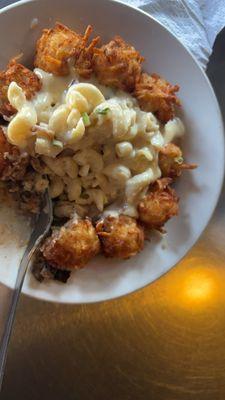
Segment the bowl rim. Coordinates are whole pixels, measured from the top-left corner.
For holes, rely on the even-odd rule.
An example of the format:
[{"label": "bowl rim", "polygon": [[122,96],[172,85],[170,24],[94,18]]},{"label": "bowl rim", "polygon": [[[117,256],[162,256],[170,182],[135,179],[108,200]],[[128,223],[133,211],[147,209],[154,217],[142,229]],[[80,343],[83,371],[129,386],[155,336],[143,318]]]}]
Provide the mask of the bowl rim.
[{"label": "bowl rim", "polygon": [[[220,106],[212,85],[205,71],[196,58],[181,40],[166,26],[154,16],[142,9],[126,3],[120,0],[107,0],[110,3],[116,3],[125,8],[134,10],[135,12],[139,13],[158,24],[169,35],[173,37],[192,59],[199,71],[202,75],[210,91],[212,100],[215,106],[217,114],[217,120],[221,127],[220,134],[223,145],[221,151],[221,158],[223,162],[215,195],[214,200],[211,204],[209,216],[203,225],[197,237],[192,240],[188,249],[184,251],[182,256],[170,269],[156,277],[151,281],[133,290],[128,291],[120,295],[112,296],[108,298],[96,300],[88,300],[84,302],[80,301],[75,301],[77,302],[61,299],[59,300],[51,298],[45,298],[35,295],[35,289],[32,293],[22,290],[22,294],[37,300],[46,302],[50,302],[58,304],[94,304],[119,299],[125,296],[133,294],[143,289],[157,280],[170,272],[177,264],[181,262],[201,236],[208,225],[216,208],[222,190],[225,174],[225,140],[224,136],[225,128],[225,124],[222,117]],[[0,9],[0,15],[13,9],[29,3],[35,3],[40,0],[20,0],[15,3],[10,4]],[[106,2],[106,0],[99,0],[103,2]],[[12,287],[4,283],[3,284],[10,287]]]}]

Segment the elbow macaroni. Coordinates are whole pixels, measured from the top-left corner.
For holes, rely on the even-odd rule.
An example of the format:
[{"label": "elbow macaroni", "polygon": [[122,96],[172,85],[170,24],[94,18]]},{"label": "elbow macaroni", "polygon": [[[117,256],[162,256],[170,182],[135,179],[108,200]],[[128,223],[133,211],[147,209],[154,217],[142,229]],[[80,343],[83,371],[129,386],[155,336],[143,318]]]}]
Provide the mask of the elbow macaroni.
[{"label": "elbow macaroni", "polygon": [[184,126],[179,118],[170,121],[162,128],[157,119],[151,112],[145,112],[140,109],[135,99],[121,91],[114,91],[103,86],[98,85],[94,79],[87,82],[79,82],[73,70],[67,77],[58,77],[36,68],[35,72],[42,81],[42,88],[31,101],[27,101],[25,93],[15,82],[11,82],[8,89],[8,101],[18,111],[8,125],[7,134],[10,142],[27,151],[33,143],[33,152],[38,155],[43,165],[43,172],[49,178],[36,187],[43,190],[49,181],[50,194],[56,201],[55,214],[59,216],[69,216],[75,212],[82,216],[86,215],[90,207],[95,208],[100,212],[104,211],[106,206],[123,199],[120,212],[137,218],[137,203],[147,190],[150,183],[159,178],[161,173],[158,166],[158,152],[162,146],[184,133]]},{"label": "elbow macaroni", "polygon": [[[84,136],[85,130],[85,126],[82,118],[80,118],[76,126],[70,132],[69,131],[65,137],[66,142],[69,144],[74,144],[80,140]],[[61,137],[63,140],[62,134]]]},{"label": "elbow macaroni", "polygon": [[19,111],[25,105],[26,101],[26,97],[22,89],[18,86],[16,82],[11,82],[8,89],[8,99],[10,103],[15,109]]},{"label": "elbow macaroni", "polygon": [[72,85],[69,89],[66,96],[66,104],[67,104],[72,108],[76,108],[80,113],[93,111],[94,108],[100,104],[105,101],[105,99],[103,95],[99,89],[95,86],[89,83],[77,83],[79,84]]},{"label": "elbow macaroni", "polygon": [[8,89],[8,98],[12,106],[18,111],[16,115],[8,125],[7,133],[9,141],[13,144],[18,146],[22,148],[26,147],[27,139],[31,136],[32,132],[31,131],[33,127],[37,122],[37,116],[36,111],[32,103],[27,101],[25,95],[22,90],[15,82],[11,82]]},{"label": "elbow macaroni", "polygon": [[155,180],[154,178],[154,174],[151,168],[149,168],[144,172],[140,174],[134,176],[127,181],[126,186],[125,193],[127,202],[132,204],[136,199],[140,192],[149,186],[149,184]]}]

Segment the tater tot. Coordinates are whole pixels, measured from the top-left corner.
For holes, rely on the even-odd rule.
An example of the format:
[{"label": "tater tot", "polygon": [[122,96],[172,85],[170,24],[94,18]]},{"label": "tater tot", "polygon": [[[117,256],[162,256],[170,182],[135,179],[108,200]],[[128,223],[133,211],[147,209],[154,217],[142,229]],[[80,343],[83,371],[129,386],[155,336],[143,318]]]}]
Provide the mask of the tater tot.
[{"label": "tater tot", "polygon": [[100,48],[95,48],[94,53],[93,66],[94,72],[101,83],[110,86],[112,86],[131,92],[134,90],[136,81],[139,80],[141,73],[141,63],[143,62],[144,58],[136,51],[134,47],[125,42],[121,37],[115,36],[110,42],[104,45]]},{"label": "tater tot", "polygon": [[172,143],[169,143],[164,147],[160,149],[159,156],[159,166],[161,170],[162,174],[162,177],[166,177],[175,178],[181,175],[182,171],[186,169],[188,170],[190,169],[194,169],[198,166],[195,164],[189,164],[185,163],[183,157],[181,149],[176,145]]},{"label": "tater tot", "polygon": [[148,228],[156,229],[161,230],[166,222],[173,216],[178,215],[178,202],[179,200],[174,189],[173,189],[168,185],[173,180],[164,178],[157,181],[152,185],[151,185],[149,193],[141,200],[138,206],[139,220]]},{"label": "tater tot", "polygon": [[51,236],[46,239],[41,248],[41,252],[50,265],[62,269],[68,270],[79,269],[85,266],[89,260],[99,253],[100,249],[100,242],[93,226],[89,219],[85,219],[81,220],[77,219],[78,220],[72,220],[62,227],[54,231]]},{"label": "tater tot", "polygon": [[93,39],[88,46],[88,41],[93,28],[89,25],[83,35],[79,34],[60,23],[56,23],[52,29],[47,29],[43,30],[42,36],[37,42],[36,47],[35,66],[53,74],[60,76],[68,75],[70,68],[68,62],[70,58],[74,57],[75,68],[80,76],[85,78],[89,78],[92,72],[92,67],[93,49],[99,39],[98,37]]},{"label": "tater tot", "polygon": [[30,100],[35,94],[37,92],[41,89],[41,83],[39,79],[35,73],[22,65],[18,63],[18,58],[13,58],[9,63],[6,70],[0,72],[0,114],[8,117],[16,113],[16,111],[10,103],[9,103],[7,94],[9,85],[13,81],[17,83],[21,87],[25,94],[27,99]]},{"label": "tater tot", "polygon": [[135,90],[134,91],[134,95],[137,99],[141,108],[146,111],[153,112],[162,122],[166,122],[173,118],[175,114],[175,106],[179,106],[180,102],[175,93],[179,90],[179,85],[172,85],[164,79],[159,76],[160,75],[154,74],[150,75],[146,73],[142,73],[140,80],[136,82]]},{"label": "tater tot", "polygon": [[143,249],[144,243],[144,232],[142,228],[136,221],[137,220],[127,216],[121,215],[118,217],[108,216],[103,220],[97,223],[96,230],[101,242],[104,255],[108,257],[115,257],[123,259],[127,259],[134,256]]}]

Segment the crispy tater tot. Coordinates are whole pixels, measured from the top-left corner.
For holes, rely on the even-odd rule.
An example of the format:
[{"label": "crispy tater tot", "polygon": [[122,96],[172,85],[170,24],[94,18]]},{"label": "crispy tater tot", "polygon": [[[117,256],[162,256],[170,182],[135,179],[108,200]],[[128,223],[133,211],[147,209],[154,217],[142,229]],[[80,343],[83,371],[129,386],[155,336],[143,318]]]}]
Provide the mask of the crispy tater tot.
[{"label": "crispy tater tot", "polygon": [[181,175],[182,171],[185,170],[195,169],[198,166],[195,164],[188,164],[184,162],[181,149],[176,145],[172,143],[169,143],[164,147],[160,149],[159,156],[159,166],[160,168],[162,173],[162,177],[166,177],[175,178]]},{"label": "crispy tater tot", "polygon": [[93,65],[94,71],[99,81],[103,84],[119,88],[129,92],[131,92],[134,90],[136,81],[140,79],[141,71],[141,63],[143,62],[144,58],[136,51],[134,47],[128,44],[119,36],[115,36],[110,42],[104,45],[100,48],[94,48],[94,54]]},{"label": "crispy tater tot", "polygon": [[10,144],[7,140],[1,128],[0,129],[0,179],[5,181],[9,180],[13,181],[17,181],[22,180],[24,176],[29,163],[29,156],[26,154],[21,154],[18,148]]},{"label": "crispy tater tot", "polygon": [[101,242],[104,255],[108,257],[115,257],[123,259],[127,259],[135,255],[143,249],[144,243],[144,232],[142,228],[136,221],[137,220],[127,216],[121,215],[118,217],[108,216],[103,220],[97,223],[96,230]]},{"label": "crispy tater tot", "polygon": [[83,47],[75,59],[75,69],[79,76],[83,78],[88,79],[90,78],[92,73],[93,73],[93,59],[95,46],[96,46],[100,39],[100,36],[96,37],[92,40],[88,46],[86,46],[89,37],[92,31],[92,27],[89,25],[86,30],[85,32],[83,41],[84,43]]},{"label": "crispy tater tot", "polygon": [[178,85],[173,86],[163,78],[156,74],[150,75],[146,73],[142,73],[139,81],[137,81],[134,92],[134,95],[137,99],[141,108],[145,111],[154,112],[161,122],[166,122],[174,117],[175,113],[175,106],[179,106],[180,102],[175,93],[180,89]]},{"label": "crispy tater tot", "polygon": [[97,44],[98,38],[93,39],[93,40],[89,46],[87,44],[93,27],[88,26],[84,34],[85,35],[78,34],[62,24],[56,23],[53,29],[44,29],[41,38],[37,41],[36,48],[36,53],[34,65],[39,68],[43,69],[44,71],[52,73],[56,75],[63,76],[69,74],[69,67],[68,60],[74,56],[75,67],[80,75],[86,78],[90,77],[92,70],[93,47]]},{"label": "crispy tater tot", "polygon": [[92,258],[100,252],[100,242],[93,226],[89,219],[85,219],[83,220],[72,220],[59,229],[54,231],[51,236],[47,238],[41,248],[42,254],[49,264],[60,269],[70,270],[82,268]]},{"label": "crispy tater tot", "polygon": [[30,70],[22,65],[23,64],[18,63],[18,56],[10,61],[8,65],[6,70],[0,72],[0,114],[4,115],[9,117],[10,116],[17,112],[10,104],[8,100],[7,93],[9,85],[13,80],[22,88],[25,93],[27,100],[31,99],[35,94],[37,92],[41,89],[41,82],[35,73]]},{"label": "crispy tater tot", "polygon": [[82,35],[74,32],[67,27],[60,23],[56,23],[53,29],[44,29],[41,38],[37,41],[36,48],[36,52],[34,64],[35,66],[44,70],[51,73],[58,75],[67,75],[69,72],[68,59],[75,55],[76,51],[80,51],[81,44],[83,43],[83,39]]},{"label": "crispy tater tot", "polygon": [[139,215],[139,219],[146,227],[163,231],[163,227],[166,222],[173,216],[178,215],[178,202],[179,200],[174,190],[169,185],[173,180],[169,178],[164,178],[156,181],[154,184],[150,186],[150,190],[148,194],[141,200],[138,206]]}]

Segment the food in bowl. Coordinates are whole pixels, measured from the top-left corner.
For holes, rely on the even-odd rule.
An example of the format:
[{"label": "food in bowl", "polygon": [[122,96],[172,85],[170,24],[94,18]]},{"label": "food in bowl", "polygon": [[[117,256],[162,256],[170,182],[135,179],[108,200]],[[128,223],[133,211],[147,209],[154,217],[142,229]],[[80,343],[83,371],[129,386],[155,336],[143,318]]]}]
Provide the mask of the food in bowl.
[{"label": "food in bowl", "polygon": [[16,199],[21,210],[33,214],[38,213],[44,191],[48,189],[54,205],[54,225],[49,235],[43,242],[32,271],[37,279],[51,278],[66,281],[72,270],[83,268],[93,257],[100,253],[108,257],[127,259],[134,256],[143,249],[145,238],[149,238],[153,229],[164,233],[164,225],[172,217],[178,214],[178,197],[171,185],[184,169],[193,169],[197,165],[184,163],[182,151],[176,142],[185,132],[184,126],[175,109],[181,106],[176,94],[180,87],[172,85],[156,74],[149,74],[142,71],[143,57],[129,44],[116,35],[109,43],[101,45],[99,36],[91,40],[92,27],[88,26],[83,36],[58,23],[51,29],[45,29],[37,43],[33,71],[20,64],[18,57],[10,61],[5,71],[0,73],[0,112],[4,121],[0,134],[0,176],[10,194]]}]

